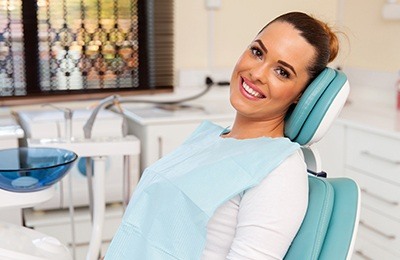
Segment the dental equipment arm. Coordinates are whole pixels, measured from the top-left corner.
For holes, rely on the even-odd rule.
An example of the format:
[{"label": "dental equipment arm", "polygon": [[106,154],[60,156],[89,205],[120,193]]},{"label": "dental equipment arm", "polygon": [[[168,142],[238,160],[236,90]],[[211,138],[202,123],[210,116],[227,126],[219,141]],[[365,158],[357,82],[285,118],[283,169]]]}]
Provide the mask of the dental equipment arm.
[{"label": "dental equipment arm", "polygon": [[[113,104],[119,98],[115,95],[112,95],[100,101],[100,103],[96,106],[88,119],[83,127],[84,137],[86,139],[91,139],[93,126],[98,113],[103,106]],[[93,223],[93,213],[94,209],[93,205],[94,201],[93,194],[93,181],[92,179],[93,175],[92,162],[91,158],[86,158],[86,164],[85,162],[86,172],[86,176],[88,180],[88,186],[89,206],[90,216]]]},{"label": "dental equipment arm", "polygon": [[[114,95],[112,95],[100,101],[100,103],[96,106],[88,119],[83,127],[84,137],[86,139],[91,139],[92,135],[92,129],[96,118],[98,113],[103,106],[113,104],[118,100],[118,96]],[[93,222],[93,200],[94,202],[93,193],[93,182],[92,177],[93,175],[92,162],[91,158],[87,158],[86,161],[86,176],[88,180],[88,186],[89,204],[90,214],[92,222]]]},{"label": "dental equipment arm", "polygon": [[84,135],[84,136],[86,139],[90,139],[91,137],[93,125],[97,115],[99,111],[102,107],[107,105],[111,105],[115,104],[119,100],[119,96],[115,95],[112,95],[100,101],[100,102],[95,108],[87,121],[83,127]]},{"label": "dental equipment arm", "polygon": [[62,111],[64,115],[65,125],[65,137],[64,137],[66,141],[70,141],[72,137],[72,121],[73,113],[72,109],[68,108],[61,108],[49,103],[48,103],[41,105],[43,106],[48,106],[60,111]]},{"label": "dental equipment arm", "polygon": [[[96,118],[98,113],[103,106],[108,106],[118,104],[120,97],[116,95],[112,95],[101,100],[99,104],[95,107],[89,118],[83,127],[84,137],[86,139],[91,139],[92,135],[92,129]],[[93,172],[91,159],[87,157],[86,162],[86,171],[88,180],[89,200],[89,205],[91,218],[93,221],[93,200],[94,202],[93,193],[92,178]],[[124,116],[123,119],[123,127],[122,125],[123,136],[127,135],[126,134],[126,120]],[[122,111],[119,112],[123,117]]]},{"label": "dental equipment arm", "polygon": [[[86,176],[88,180],[89,200],[89,206],[92,223],[92,229],[88,253],[86,257],[87,260],[93,260],[98,258],[100,251],[102,230],[104,225],[105,205],[104,189],[105,183],[104,184],[105,168],[105,156],[93,156],[94,164],[92,169],[92,158],[87,158],[86,163]],[[84,135],[84,139],[91,139],[93,126],[98,113],[103,106],[117,104],[119,97],[116,95],[112,95],[100,101],[100,103],[96,106],[83,127]],[[96,177],[93,183],[93,172],[96,172]]]}]

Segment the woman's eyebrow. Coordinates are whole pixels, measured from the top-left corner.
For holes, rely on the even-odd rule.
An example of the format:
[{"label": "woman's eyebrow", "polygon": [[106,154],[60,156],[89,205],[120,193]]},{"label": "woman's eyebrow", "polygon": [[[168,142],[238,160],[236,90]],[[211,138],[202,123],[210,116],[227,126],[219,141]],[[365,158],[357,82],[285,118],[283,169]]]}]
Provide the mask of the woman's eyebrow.
[{"label": "woman's eyebrow", "polygon": [[[281,60],[278,60],[278,64],[279,63],[288,68],[297,76],[297,74],[293,66],[292,66],[286,62]],[[254,41],[257,42],[260,46],[262,50],[266,53],[268,53],[268,51],[264,44],[263,43],[260,39],[258,39]]]},{"label": "woman's eyebrow", "polygon": [[254,41],[257,42],[266,54],[268,51],[264,44],[263,43],[260,39],[258,39]]},{"label": "woman's eyebrow", "polygon": [[295,71],[293,66],[292,66],[286,62],[281,60],[278,60],[278,63],[282,64],[283,66],[287,67],[291,70],[292,70],[293,73],[297,76],[297,75],[296,71]]}]

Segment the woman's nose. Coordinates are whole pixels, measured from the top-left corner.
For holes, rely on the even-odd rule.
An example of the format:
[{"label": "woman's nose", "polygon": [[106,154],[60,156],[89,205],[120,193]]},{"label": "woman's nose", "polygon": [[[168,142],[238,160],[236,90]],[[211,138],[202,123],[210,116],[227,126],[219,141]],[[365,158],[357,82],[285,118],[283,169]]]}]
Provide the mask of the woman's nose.
[{"label": "woman's nose", "polygon": [[255,65],[254,65],[250,72],[251,78],[254,81],[258,81],[261,83],[265,83],[267,80],[267,65],[265,64],[257,64]]}]

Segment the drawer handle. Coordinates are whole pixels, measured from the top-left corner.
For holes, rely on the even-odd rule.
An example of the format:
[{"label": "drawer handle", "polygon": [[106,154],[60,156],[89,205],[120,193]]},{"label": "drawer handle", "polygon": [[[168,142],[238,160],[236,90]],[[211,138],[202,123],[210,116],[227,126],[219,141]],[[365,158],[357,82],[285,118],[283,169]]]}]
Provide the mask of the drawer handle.
[{"label": "drawer handle", "polygon": [[158,139],[158,159],[162,159],[161,158],[163,155],[163,140],[161,136],[159,136]]},{"label": "drawer handle", "polygon": [[395,201],[392,201],[375,194],[370,192],[367,190],[363,188],[361,188],[361,191],[366,194],[377,199],[390,205],[397,206],[399,205],[399,202]]},{"label": "drawer handle", "polygon": [[392,164],[399,165],[400,165],[400,161],[396,160],[392,160],[387,158],[370,152],[365,150],[364,150],[360,152],[362,153],[361,154],[368,157],[376,159],[387,162]]},{"label": "drawer handle", "polygon": [[396,237],[395,235],[389,235],[373,227],[366,224],[365,223],[364,221],[360,220],[360,225],[369,230],[389,240],[393,240],[397,238]]},{"label": "drawer handle", "polygon": [[358,255],[363,258],[367,260],[374,260],[365,254],[360,250],[356,250],[355,253],[357,255]]}]

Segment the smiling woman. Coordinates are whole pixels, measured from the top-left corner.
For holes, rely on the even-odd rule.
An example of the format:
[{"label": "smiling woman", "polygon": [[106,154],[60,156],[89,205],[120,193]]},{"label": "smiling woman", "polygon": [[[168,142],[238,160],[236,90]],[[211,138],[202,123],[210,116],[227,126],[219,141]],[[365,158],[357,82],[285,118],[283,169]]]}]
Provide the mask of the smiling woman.
[{"label": "smiling woman", "polygon": [[308,198],[307,170],[299,144],[284,136],[285,118],[290,108],[296,104],[310,81],[314,79],[337,54],[337,42],[330,29],[321,22],[303,13],[296,12],[283,15],[272,21],[259,33],[240,57],[232,74],[230,100],[237,112],[233,126],[229,129],[205,121],[181,146],[145,170],[126,211],[122,222],[106,254],[106,259],[203,259],[207,260],[240,259],[283,259],[303,220],[307,208]]},{"label": "smiling woman", "polygon": [[[284,130],[284,121],[287,111],[299,100],[307,85],[312,80],[338,55],[338,39],[326,24],[307,15],[296,13],[289,13],[276,18],[261,30],[239,59],[232,74],[231,81],[231,103],[237,111],[237,116],[230,135],[239,138],[251,138],[266,134],[272,137],[282,137]],[[246,132],[238,132],[242,129],[246,129]]]},{"label": "smiling woman", "polygon": [[[298,100],[307,83],[311,79],[308,70],[309,64],[312,64],[315,53],[314,49],[300,34],[291,24],[284,22],[276,22],[271,24],[259,33],[248,49],[242,55],[239,59],[232,74],[231,83],[231,103],[237,111],[237,117],[233,128],[230,135],[239,138],[246,138],[259,136],[271,128],[270,137],[276,137],[283,136],[284,119],[286,112],[292,104]],[[236,127],[244,120],[248,125],[249,117],[253,123],[259,124],[265,122],[266,126],[262,128],[263,133],[254,132],[250,129],[246,131],[246,136],[241,136],[236,133]]]}]

